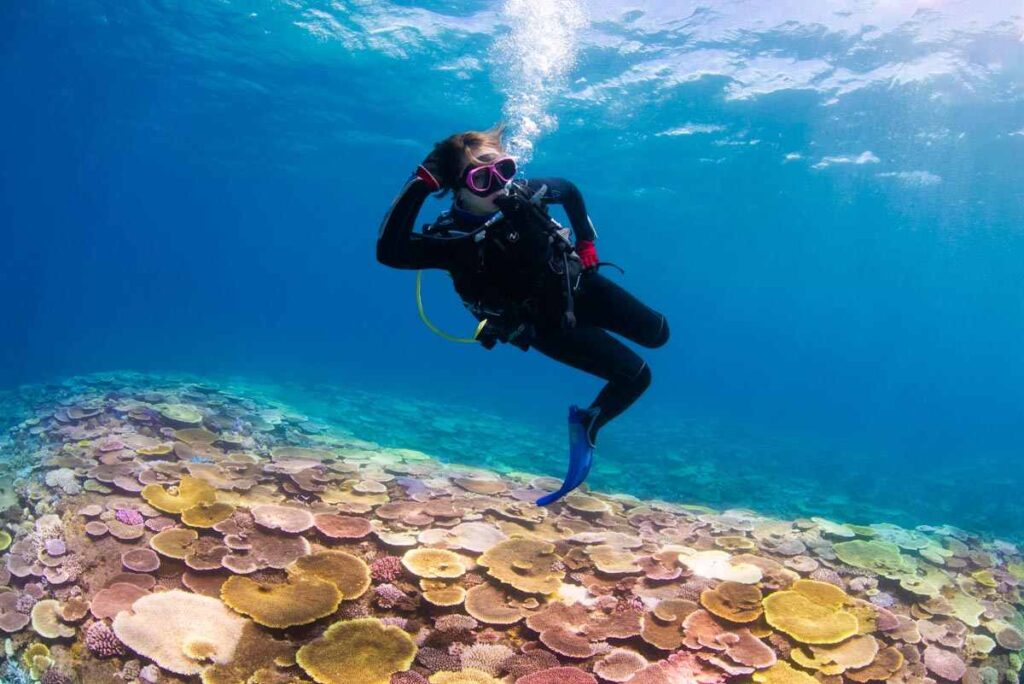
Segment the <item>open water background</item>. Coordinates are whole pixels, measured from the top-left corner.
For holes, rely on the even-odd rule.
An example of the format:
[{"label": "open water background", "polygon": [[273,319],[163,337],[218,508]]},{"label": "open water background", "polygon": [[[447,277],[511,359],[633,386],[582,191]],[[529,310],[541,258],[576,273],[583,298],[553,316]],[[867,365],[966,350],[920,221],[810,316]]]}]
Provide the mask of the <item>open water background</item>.
[{"label": "open water background", "polygon": [[[409,172],[436,141],[456,131],[510,121],[526,174],[568,177],[580,187],[599,235],[598,253],[627,271],[607,273],[671,320],[672,339],[664,349],[640,351],[653,367],[654,385],[630,411],[603,431],[593,486],[720,506],[748,506],[785,515],[825,514],[853,522],[946,523],[1016,537],[1024,528],[1020,495],[1024,407],[1024,26],[1021,5],[1000,0],[895,0],[659,2],[310,2],[12,1],[0,5],[0,387],[9,388],[95,371],[187,372],[276,384],[295,402],[345,421],[339,391],[381,392],[372,426],[389,440],[427,449],[439,443],[431,418],[470,435],[447,447],[459,459],[562,474],[566,405],[590,402],[602,382],[514,348],[480,349],[435,338],[416,318],[412,273],[386,269],[373,259],[378,222]],[[464,335],[474,327],[441,272],[426,273],[426,309],[444,329]],[[429,222],[444,206],[432,200],[420,218]],[[418,410],[390,410],[407,400]]]}]

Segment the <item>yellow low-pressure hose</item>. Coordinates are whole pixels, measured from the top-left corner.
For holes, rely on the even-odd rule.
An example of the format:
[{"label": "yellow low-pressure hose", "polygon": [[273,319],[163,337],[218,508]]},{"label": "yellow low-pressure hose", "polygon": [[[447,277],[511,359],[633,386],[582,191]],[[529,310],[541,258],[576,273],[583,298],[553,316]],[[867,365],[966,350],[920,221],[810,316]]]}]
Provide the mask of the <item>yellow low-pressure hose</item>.
[{"label": "yellow low-pressure hose", "polygon": [[418,270],[416,278],[416,297],[418,309],[420,317],[426,326],[433,332],[439,336],[451,342],[466,343],[479,343],[477,338],[481,331],[487,323],[487,319],[481,320],[476,329],[472,338],[461,338],[450,335],[437,328],[426,316],[422,301],[422,276],[423,270]]}]

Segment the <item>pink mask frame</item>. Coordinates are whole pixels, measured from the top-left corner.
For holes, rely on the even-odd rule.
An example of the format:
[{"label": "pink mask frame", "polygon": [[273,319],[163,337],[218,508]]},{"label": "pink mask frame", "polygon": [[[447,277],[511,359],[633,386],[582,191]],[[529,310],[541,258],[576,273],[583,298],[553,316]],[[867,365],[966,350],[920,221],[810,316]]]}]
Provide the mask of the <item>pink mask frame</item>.
[{"label": "pink mask frame", "polygon": [[[481,197],[486,196],[495,190],[495,177],[499,182],[500,187],[512,180],[518,169],[513,157],[506,155],[487,164],[467,167],[462,176],[462,184],[472,193]],[[512,161],[512,173],[506,177],[497,169],[497,165],[508,161]],[[474,180],[484,168],[488,171],[487,176],[487,183],[481,188]]]}]

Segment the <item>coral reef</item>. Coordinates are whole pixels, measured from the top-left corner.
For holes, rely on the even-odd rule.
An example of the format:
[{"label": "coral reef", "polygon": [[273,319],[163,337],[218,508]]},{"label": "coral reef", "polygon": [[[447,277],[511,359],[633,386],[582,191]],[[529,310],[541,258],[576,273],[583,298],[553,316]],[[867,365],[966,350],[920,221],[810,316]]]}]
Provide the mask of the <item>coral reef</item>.
[{"label": "coral reef", "polygon": [[6,638],[3,682],[101,683],[309,684],[714,684],[730,681],[782,684],[886,681],[907,684],[1018,682],[1024,647],[1024,555],[1016,545],[944,525],[906,529],[884,522],[865,525],[816,517],[782,520],[742,509],[721,510],[583,489],[544,509],[532,502],[559,484],[550,478],[442,462],[420,451],[382,445],[319,423],[255,391],[127,373],[77,378],[41,389],[7,434],[0,476],[13,484],[0,529],[0,629]]}]

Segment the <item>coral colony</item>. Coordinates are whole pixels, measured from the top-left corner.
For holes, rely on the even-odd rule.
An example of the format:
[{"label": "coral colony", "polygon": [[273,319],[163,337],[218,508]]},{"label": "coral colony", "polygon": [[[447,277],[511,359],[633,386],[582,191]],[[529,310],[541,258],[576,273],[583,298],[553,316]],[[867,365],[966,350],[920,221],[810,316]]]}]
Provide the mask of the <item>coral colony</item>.
[{"label": "coral colony", "polygon": [[728,681],[781,684],[1016,682],[1021,668],[1024,559],[1018,547],[951,528],[845,524],[820,518],[779,520],[742,510],[720,510],[583,490],[546,509],[532,502],[557,481],[520,472],[502,474],[441,462],[419,451],[383,447],[330,429],[258,395],[193,382],[127,374],[84,377],[35,390],[23,419],[0,440],[8,488],[0,490],[3,517],[0,615],[6,658],[0,677],[9,682],[332,684],[715,684]]}]

